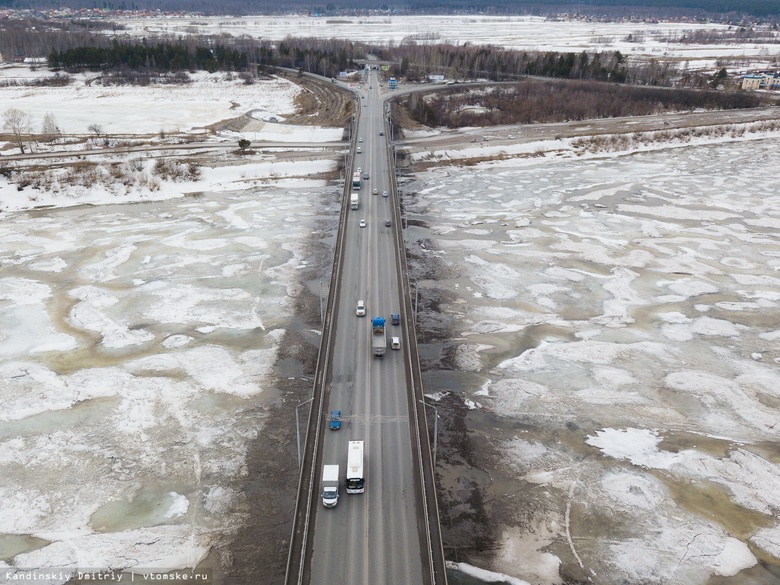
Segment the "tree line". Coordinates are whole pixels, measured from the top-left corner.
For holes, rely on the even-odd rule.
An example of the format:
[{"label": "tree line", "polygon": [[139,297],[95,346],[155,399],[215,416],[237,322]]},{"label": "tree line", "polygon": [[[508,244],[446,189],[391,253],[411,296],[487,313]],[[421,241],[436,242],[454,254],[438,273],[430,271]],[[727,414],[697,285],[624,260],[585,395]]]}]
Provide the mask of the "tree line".
[{"label": "tree line", "polygon": [[742,44],[747,43],[776,44],[780,43],[780,35],[777,23],[769,30],[758,30],[751,27],[731,27],[727,30],[707,29],[688,30],[683,33],[659,38],[659,42],[668,43],[695,44]]},{"label": "tree line", "polygon": [[48,57],[48,65],[52,68],[63,68],[67,70],[102,70],[119,68],[144,69],[153,71],[174,72],[190,70],[225,71],[244,71],[248,65],[248,59],[246,53],[219,44],[213,47],[189,47],[181,44],[159,43],[153,45],[122,43],[114,41],[110,47],[82,46],[61,50],[52,50]]},{"label": "tree line", "polygon": [[451,79],[489,79],[494,81],[515,80],[529,75],[534,76],[597,80],[623,82],[628,80],[630,73],[626,59],[619,51],[569,53],[522,51],[486,45],[420,44],[409,42],[385,49],[374,49],[383,59],[400,61],[394,72],[397,76],[415,80],[424,78],[431,73],[440,73]]}]

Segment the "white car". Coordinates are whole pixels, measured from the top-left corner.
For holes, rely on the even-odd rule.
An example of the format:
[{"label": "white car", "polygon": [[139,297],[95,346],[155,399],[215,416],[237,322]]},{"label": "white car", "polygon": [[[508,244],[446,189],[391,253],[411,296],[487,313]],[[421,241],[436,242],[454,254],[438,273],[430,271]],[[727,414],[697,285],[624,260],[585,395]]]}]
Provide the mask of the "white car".
[{"label": "white car", "polygon": [[383,191],[382,196],[384,197],[388,197],[388,191],[384,190],[386,191]]},{"label": "white car", "polygon": [[379,194],[378,193],[378,189],[376,188],[374,188],[372,192],[375,195]]},{"label": "white car", "polygon": [[362,168],[361,167],[357,167],[356,171],[357,173],[361,173],[362,172]]},{"label": "white car", "polygon": [[358,139],[358,142],[362,143],[363,141],[362,137]]},{"label": "white car", "polygon": [[361,300],[359,300],[357,304],[356,310],[356,314],[358,317],[362,317],[366,315],[365,301]]},{"label": "white car", "polygon": [[362,228],[366,227],[367,223],[365,219],[361,219],[359,223],[359,227]]},{"label": "white car", "polygon": [[400,342],[400,337],[392,337],[391,340],[391,349],[396,350],[400,350],[401,345]]}]

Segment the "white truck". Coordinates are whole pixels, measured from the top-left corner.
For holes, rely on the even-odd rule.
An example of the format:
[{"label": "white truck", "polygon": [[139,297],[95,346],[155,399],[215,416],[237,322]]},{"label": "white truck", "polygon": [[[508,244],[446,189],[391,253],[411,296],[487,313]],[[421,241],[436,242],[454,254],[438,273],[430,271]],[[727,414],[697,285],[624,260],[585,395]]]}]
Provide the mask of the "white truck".
[{"label": "white truck", "polygon": [[374,317],[372,320],[372,347],[373,357],[384,357],[386,350],[387,344],[385,330],[385,321],[384,317]]},{"label": "white truck", "polygon": [[330,508],[337,506],[339,495],[339,465],[324,465],[323,470],[323,477],[322,482],[323,486],[322,491],[322,501],[324,506]]},{"label": "white truck", "polygon": [[357,210],[359,207],[359,194],[355,193],[352,193],[350,199],[350,208],[353,210]]}]

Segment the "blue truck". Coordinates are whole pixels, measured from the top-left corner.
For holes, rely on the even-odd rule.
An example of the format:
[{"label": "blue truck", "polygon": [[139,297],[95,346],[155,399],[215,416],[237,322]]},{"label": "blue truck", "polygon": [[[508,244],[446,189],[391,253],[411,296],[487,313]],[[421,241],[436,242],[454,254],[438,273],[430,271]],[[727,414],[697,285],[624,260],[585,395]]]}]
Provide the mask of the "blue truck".
[{"label": "blue truck", "polygon": [[387,345],[385,330],[385,317],[373,317],[372,322],[372,347],[373,357],[384,357]]}]

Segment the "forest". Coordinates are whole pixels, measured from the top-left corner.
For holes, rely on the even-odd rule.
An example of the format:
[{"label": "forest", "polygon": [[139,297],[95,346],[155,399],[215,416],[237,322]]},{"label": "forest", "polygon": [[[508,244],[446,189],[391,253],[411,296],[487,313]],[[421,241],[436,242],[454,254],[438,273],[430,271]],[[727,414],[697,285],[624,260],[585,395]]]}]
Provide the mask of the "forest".
[{"label": "forest", "polygon": [[188,70],[225,71],[243,71],[247,69],[248,61],[246,53],[218,44],[211,48],[198,46],[191,50],[186,46],[169,43],[160,43],[150,46],[142,44],[125,44],[114,41],[110,47],[81,46],[60,51],[54,50],[48,55],[48,65],[52,68],[63,68],[67,71],[92,70],[96,71],[116,68],[143,69],[156,72],[171,73]]}]

